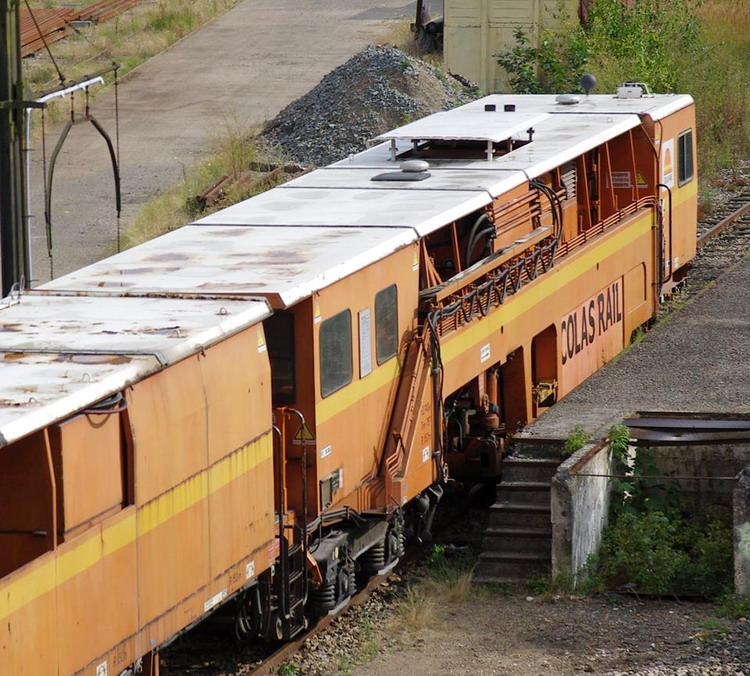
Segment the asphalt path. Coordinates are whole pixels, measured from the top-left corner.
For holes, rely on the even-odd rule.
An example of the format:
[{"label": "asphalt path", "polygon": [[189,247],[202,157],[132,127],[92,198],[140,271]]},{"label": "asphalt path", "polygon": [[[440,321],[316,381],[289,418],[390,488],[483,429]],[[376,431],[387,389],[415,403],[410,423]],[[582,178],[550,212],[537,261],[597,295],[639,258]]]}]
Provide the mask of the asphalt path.
[{"label": "asphalt path", "polygon": [[[125,228],[139,208],[164,189],[180,181],[187,169],[209,152],[211,140],[229,123],[254,124],[274,117],[283,107],[314,87],[324,75],[375,40],[393,19],[413,16],[415,2],[407,0],[245,0],[225,14],[132,72],[119,87],[119,136],[123,205],[120,227]],[[114,204],[114,183],[106,144],[90,124],[73,126],[56,164],[52,189],[53,273],[54,278],[114,253],[118,225]],[[51,279],[44,227],[42,152],[41,143],[31,151],[31,228],[33,285],[37,285]],[[96,96],[91,112],[115,140],[114,91]],[[47,160],[58,137],[59,129],[46,129]]]}]

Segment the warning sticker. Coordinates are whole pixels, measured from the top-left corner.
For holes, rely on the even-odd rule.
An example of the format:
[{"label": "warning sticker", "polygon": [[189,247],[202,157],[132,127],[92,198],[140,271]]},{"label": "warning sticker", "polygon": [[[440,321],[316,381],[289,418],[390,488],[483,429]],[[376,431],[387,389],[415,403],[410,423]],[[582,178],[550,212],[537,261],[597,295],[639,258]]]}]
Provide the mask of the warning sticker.
[{"label": "warning sticker", "polygon": [[311,443],[315,443],[315,438],[307,424],[303,423],[295,434],[293,438],[293,443],[298,445]]},{"label": "warning sticker", "polygon": [[627,171],[611,171],[612,181],[612,188],[632,188],[631,172]]},{"label": "warning sticker", "polygon": [[636,179],[637,187],[640,188],[648,188],[648,184],[646,180],[641,171],[638,171],[636,175]]}]

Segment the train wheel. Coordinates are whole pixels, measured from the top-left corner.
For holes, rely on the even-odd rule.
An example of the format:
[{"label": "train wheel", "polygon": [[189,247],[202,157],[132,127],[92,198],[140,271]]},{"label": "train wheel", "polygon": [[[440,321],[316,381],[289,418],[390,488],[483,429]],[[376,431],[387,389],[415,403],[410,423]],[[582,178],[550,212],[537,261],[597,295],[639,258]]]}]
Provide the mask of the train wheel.
[{"label": "train wheel", "polygon": [[338,563],[333,581],[320,586],[317,590],[310,592],[310,600],[313,610],[319,615],[329,615],[334,614],[344,607],[356,590],[356,563],[351,559],[342,557]]},{"label": "train wheel", "polygon": [[383,569],[391,569],[405,553],[405,522],[403,512],[399,510],[391,522],[385,538],[385,559]]}]

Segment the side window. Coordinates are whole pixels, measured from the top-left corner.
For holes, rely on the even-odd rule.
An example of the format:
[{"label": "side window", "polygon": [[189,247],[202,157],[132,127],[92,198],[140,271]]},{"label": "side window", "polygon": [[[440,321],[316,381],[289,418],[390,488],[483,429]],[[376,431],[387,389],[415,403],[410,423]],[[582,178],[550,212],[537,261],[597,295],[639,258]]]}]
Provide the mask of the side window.
[{"label": "side window", "polygon": [[321,324],[319,334],[320,352],[321,396],[326,397],[351,382],[353,373],[352,356],[352,341],[351,314],[350,310],[345,310],[325,321]]},{"label": "side window", "polygon": [[272,377],[272,392],[273,406],[277,407],[292,404],[296,399],[295,364],[294,316],[289,313],[275,313],[265,320],[264,326],[271,365]]},{"label": "side window", "polygon": [[678,177],[678,185],[682,186],[692,180],[694,174],[693,165],[693,149],[692,130],[688,130],[680,134],[678,141],[679,172]]},{"label": "side window", "polygon": [[377,360],[379,365],[396,355],[398,347],[398,320],[397,287],[393,284],[377,293],[375,297],[376,350]]}]

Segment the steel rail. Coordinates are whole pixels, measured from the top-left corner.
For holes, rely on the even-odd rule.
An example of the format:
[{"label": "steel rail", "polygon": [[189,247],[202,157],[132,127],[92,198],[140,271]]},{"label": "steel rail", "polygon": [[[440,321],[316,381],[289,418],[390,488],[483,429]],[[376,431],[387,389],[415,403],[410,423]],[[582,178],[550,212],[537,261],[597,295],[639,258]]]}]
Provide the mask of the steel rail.
[{"label": "steel rail", "polygon": [[720,234],[730,227],[738,220],[750,212],[750,201],[720,221],[710,228],[704,233],[697,238],[697,248],[699,249],[705,246],[711,239]]},{"label": "steel rail", "polygon": [[376,575],[369,580],[365,587],[354,594],[345,607],[335,614],[322,617],[310,628],[297,638],[285,644],[266,658],[255,668],[248,672],[254,676],[268,676],[273,673],[285,662],[298,652],[304,643],[309,639],[323,632],[334,620],[338,619],[350,608],[360,606],[370,599],[374,590],[382,585],[393,572],[389,571],[381,575]]}]

